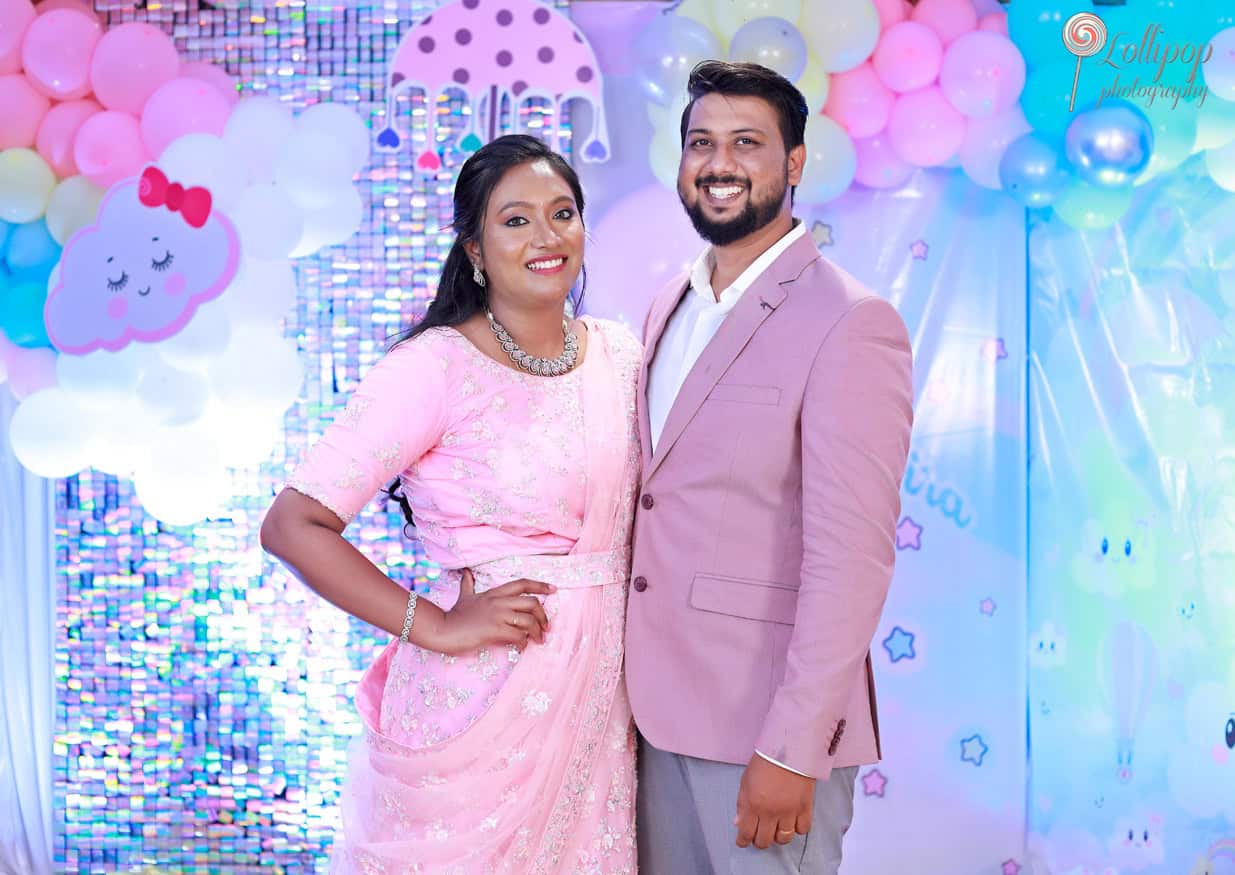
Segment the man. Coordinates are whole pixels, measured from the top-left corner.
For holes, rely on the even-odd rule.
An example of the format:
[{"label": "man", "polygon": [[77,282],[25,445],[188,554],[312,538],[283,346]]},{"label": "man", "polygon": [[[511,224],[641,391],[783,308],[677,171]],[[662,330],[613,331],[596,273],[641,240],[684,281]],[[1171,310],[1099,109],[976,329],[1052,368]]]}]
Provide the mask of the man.
[{"label": "man", "polygon": [[627,684],[641,738],[638,810],[642,874],[838,872],[843,834],[851,822],[856,767],[880,757],[869,651],[893,571],[895,529],[912,419],[911,351],[904,324],[891,306],[821,257],[790,205],[806,159],[803,137],[808,111],[802,95],[785,79],[761,66],[708,61],[695,68],[688,83],[692,101],[683,114],[678,193],[699,234],[712,244],[690,272],[658,294],[645,323],[646,360],[639,384],[644,482],[636,519],[626,647]]}]

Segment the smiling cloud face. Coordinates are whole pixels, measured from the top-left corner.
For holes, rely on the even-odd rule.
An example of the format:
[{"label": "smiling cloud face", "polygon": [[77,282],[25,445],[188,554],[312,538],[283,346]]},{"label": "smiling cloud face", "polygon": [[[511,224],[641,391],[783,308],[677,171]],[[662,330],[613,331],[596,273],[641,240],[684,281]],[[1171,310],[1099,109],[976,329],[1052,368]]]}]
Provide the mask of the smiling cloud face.
[{"label": "smiling cloud face", "polygon": [[1141,814],[1123,817],[1116,821],[1113,832],[1108,841],[1111,862],[1118,866],[1120,871],[1141,871],[1153,865],[1161,865],[1165,859],[1163,824],[1160,816]]},{"label": "smiling cloud face", "polygon": [[[191,319],[198,306],[220,295],[235,275],[239,260],[239,242],[234,228],[228,218],[210,209],[210,197],[201,189],[186,190],[172,183],[159,192],[158,205],[146,205],[152,200],[145,175],[141,183],[131,179],[112,188],[102,204],[97,223],[74,236],[63,252],[59,280],[48,297],[44,315],[50,339],[61,352],[82,355],[100,348],[116,351],[135,340],[155,342],[176,334]],[[146,175],[160,174],[151,167]]]},{"label": "smiling cloud face", "polygon": [[1168,763],[1168,783],[1175,800],[1188,812],[1197,817],[1223,816],[1235,822],[1235,762],[1235,670],[1226,683],[1207,682],[1197,685],[1190,694],[1184,714],[1186,721],[1184,741],[1175,745],[1170,752]]}]

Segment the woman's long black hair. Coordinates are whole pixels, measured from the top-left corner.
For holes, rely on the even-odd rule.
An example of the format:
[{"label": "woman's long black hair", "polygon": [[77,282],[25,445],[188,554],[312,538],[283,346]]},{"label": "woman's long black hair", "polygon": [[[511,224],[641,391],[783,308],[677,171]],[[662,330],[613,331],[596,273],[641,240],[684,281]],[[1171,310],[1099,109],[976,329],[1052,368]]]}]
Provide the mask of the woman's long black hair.
[{"label": "woman's long black hair", "polygon": [[[546,161],[571,189],[581,222],[584,214],[584,194],[577,174],[567,161],[540,140],[526,134],[512,134],[500,137],[483,146],[466,160],[460,170],[453,193],[454,212],[452,225],[456,238],[444,262],[436,293],[423,318],[396,337],[392,347],[409,340],[431,328],[458,325],[488,307],[487,289],[473,279],[473,266],[464,247],[466,243],[480,240],[485,213],[493,191],[505,174],[513,168],[536,161]],[[414,526],[411,508],[401,489],[401,482],[397,477],[386,489],[388,495],[399,503],[408,526]],[[576,313],[581,305],[587,275],[584,269],[582,283],[573,303]]]}]

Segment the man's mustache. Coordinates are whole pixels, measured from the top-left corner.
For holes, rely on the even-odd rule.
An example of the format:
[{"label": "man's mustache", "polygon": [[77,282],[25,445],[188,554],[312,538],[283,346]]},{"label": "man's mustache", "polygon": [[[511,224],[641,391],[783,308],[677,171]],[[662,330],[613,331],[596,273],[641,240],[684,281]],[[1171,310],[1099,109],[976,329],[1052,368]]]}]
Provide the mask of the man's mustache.
[{"label": "man's mustache", "polygon": [[749,180],[739,178],[735,176],[730,176],[722,177],[713,175],[711,176],[701,177],[697,178],[696,183],[697,187],[702,187],[710,185],[720,186],[729,185],[738,185],[749,188]]}]

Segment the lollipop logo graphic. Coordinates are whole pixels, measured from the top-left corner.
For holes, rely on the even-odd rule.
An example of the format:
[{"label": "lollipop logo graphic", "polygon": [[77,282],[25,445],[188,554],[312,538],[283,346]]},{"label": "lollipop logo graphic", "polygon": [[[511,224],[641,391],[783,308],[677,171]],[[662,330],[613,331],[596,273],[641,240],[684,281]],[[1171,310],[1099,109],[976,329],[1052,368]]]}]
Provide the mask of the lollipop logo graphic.
[{"label": "lollipop logo graphic", "polygon": [[1080,73],[1082,60],[1100,52],[1106,44],[1107,34],[1105,23],[1095,14],[1082,12],[1071,16],[1065,23],[1062,35],[1063,42],[1068,51],[1077,57],[1076,69],[1069,104],[1069,112],[1073,112]]}]

